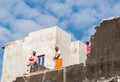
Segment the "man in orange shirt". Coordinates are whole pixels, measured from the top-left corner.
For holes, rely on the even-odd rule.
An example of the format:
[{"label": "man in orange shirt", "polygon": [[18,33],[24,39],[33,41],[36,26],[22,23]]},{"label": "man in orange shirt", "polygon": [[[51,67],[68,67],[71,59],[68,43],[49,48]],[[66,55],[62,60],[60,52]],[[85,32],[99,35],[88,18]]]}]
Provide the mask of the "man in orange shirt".
[{"label": "man in orange shirt", "polygon": [[86,47],[87,57],[88,58],[91,52],[91,48],[89,42],[86,42],[86,46],[87,45]]}]

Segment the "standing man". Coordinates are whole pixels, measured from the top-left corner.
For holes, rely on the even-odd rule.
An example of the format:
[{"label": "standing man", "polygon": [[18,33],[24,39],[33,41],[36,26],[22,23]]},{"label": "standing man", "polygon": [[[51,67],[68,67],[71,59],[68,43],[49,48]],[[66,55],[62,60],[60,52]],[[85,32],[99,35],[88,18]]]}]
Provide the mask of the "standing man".
[{"label": "standing man", "polygon": [[55,47],[55,49],[56,53],[54,58],[55,62],[55,69],[58,68],[62,68],[62,60],[61,53],[58,47]]},{"label": "standing man", "polygon": [[86,42],[86,45],[88,46],[86,46],[87,58],[89,57],[91,52],[91,48],[89,42]]},{"label": "standing man", "polygon": [[29,61],[31,61],[31,67],[30,72],[34,72],[37,71],[38,65],[38,57],[36,55],[36,51],[33,51],[33,54],[30,56]]}]

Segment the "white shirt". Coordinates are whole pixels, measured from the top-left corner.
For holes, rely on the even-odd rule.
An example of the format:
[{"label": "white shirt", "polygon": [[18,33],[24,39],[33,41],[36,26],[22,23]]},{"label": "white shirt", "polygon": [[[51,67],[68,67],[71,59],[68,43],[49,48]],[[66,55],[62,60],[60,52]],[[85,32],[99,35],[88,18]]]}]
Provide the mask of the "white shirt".
[{"label": "white shirt", "polygon": [[60,53],[60,57],[58,58],[62,58],[61,55],[61,53],[59,49],[57,53],[56,51],[55,57],[59,57],[58,56]]}]

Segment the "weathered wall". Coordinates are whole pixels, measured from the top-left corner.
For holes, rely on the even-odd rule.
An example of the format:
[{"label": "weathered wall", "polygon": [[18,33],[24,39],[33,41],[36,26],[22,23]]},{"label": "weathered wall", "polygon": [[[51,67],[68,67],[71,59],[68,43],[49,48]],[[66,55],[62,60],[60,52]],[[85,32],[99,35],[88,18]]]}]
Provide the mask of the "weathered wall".
[{"label": "weathered wall", "polygon": [[[114,79],[118,80],[117,79],[117,77],[116,76],[108,77],[104,77],[104,75],[102,75],[102,78],[98,78],[100,77],[96,75],[96,78],[94,74],[96,73],[94,72],[98,72],[96,71],[95,71],[91,68],[88,69],[92,69],[92,70],[88,72],[86,68],[86,67],[83,66],[83,64],[75,64],[77,65],[72,65],[61,69],[51,70],[40,72],[33,73],[28,75],[25,75],[21,77],[17,77],[16,80],[12,81],[15,82],[120,82],[118,81],[111,81]],[[109,72],[108,70],[107,72]],[[88,76],[89,75],[91,76]],[[119,76],[118,77],[119,79]]]},{"label": "weathered wall", "polygon": [[[83,43],[79,41],[74,41],[76,42],[72,42],[71,45],[71,53],[73,54],[70,54],[70,64],[72,65],[76,64],[85,63],[86,57],[86,45]],[[75,62],[75,60],[76,60],[76,61]]]},{"label": "weathered wall", "polygon": [[81,82],[85,81],[85,75],[83,66],[78,64],[78,65],[69,66],[64,68],[60,69],[53,70],[45,71],[42,73],[36,73],[29,75],[28,75],[21,77],[17,77],[15,81],[12,82]]},{"label": "weathered wall", "polygon": [[11,45],[10,47],[8,43],[8,45],[5,49],[3,63],[2,78],[2,82],[10,82],[14,79],[15,79],[16,76],[20,76],[23,75],[24,71],[25,73],[25,68],[26,64],[25,66],[26,58],[26,49],[24,45],[24,40],[18,40],[16,41],[11,43]]},{"label": "weathered wall", "polygon": [[84,63],[85,65],[87,57],[86,56],[86,46],[83,42],[79,41],[78,40],[79,44],[79,64],[82,63]]},{"label": "weathered wall", "polygon": [[[54,28],[51,28],[43,30],[37,31],[30,33],[26,41],[26,45],[28,46],[28,50],[27,51],[31,50],[29,51],[31,51],[35,50],[37,54],[35,55],[40,55],[45,54],[45,66],[52,69],[54,65],[53,57],[55,52],[54,49],[56,45],[57,42],[56,41],[57,37],[56,39],[57,28],[58,29],[57,27],[52,27]],[[29,55],[28,56],[29,58]]]},{"label": "weathered wall", "polygon": [[91,43],[92,41],[91,48],[91,53],[89,59],[87,61],[87,69],[89,73],[88,76],[89,79],[94,79],[96,78],[107,77],[105,78],[109,77],[116,76],[120,74],[120,58],[119,60],[120,56],[120,17],[119,17],[117,18],[116,18],[108,20],[105,20],[100,24],[101,25],[96,27],[96,32],[91,38]]},{"label": "weathered wall", "polygon": [[71,38],[70,34],[69,34],[61,29],[59,27],[57,30],[57,35],[56,39],[57,37],[56,43],[57,41],[56,46],[58,46],[60,49],[63,60],[63,67],[66,66],[68,66],[70,63],[70,61],[68,60],[71,53],[71,49],[70,51],[71,45],[70,47],[71,43]]},{"label": "weathered wall", "polygon": [[92,36],[91,40],[92,44],[91,45],[92,48],[90,60],[91,62],[92,60],[96,62],[95,63],[110,61],[115,61],[119,60],[120,54],[120,42],[119,44],[120,40],[120,18],[116,18],[114,19],[109,20],[105,20],[99,25],[101,26],[97,26],[96,29],[96,33]]},{"label": "weathered wall", "polygon": [[53,59],[54,53],[54,48],[56,45],[56,31],[57,27],[54,27],[46,30],[43,30],[35,32],[29,34],[29,36],[21,40],[18,40],[14,42],[10,43],[6,46],[5,45],[5,50],[3,64],[2,78],[2,82],[10,82],[15,79],[16,76],[20,76],[24,74],[26,69],[26,64],[28,60],[28,57],[32,54],[30,54],[34,49],[37,53],[36,55],[46,54],[45,55],[45,59],[48,61],[45,61],[45,66],[51,68],[53,68],[54,63]]}]

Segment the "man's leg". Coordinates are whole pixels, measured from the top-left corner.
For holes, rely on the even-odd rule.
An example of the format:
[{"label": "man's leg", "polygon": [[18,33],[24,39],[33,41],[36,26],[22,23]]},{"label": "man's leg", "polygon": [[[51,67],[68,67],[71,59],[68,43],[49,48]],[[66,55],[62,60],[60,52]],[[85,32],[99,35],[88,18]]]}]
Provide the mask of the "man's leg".
[{"label": "man's leg", "polygon": [[53,68],[57,69],[58,67],[58,59],[56,59],[55,62],[55,67]]},{"label": "man's leg", "polygon": [[58,58],[58,68],[62,68],[62,58]]},{"label": "man's leg", "polygon": [[33,72],[34,72],[34,63],[32,63],[30,69],[30,73]]},{"label": "man's leg", "polygon": [[30,73],[31,62],[29,61],[28,60],[26,71],[26,73]]},{"label": "man's leg", "polygon": [[36,72],[38,67],[38,64],[36,63],[34,63],[34,72]]},{"label": "man's leg", "polygon": [[87,54],[87,58],[89,58],[89,55],[91,54]]}]

